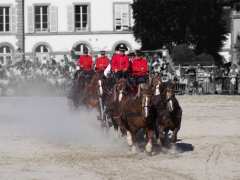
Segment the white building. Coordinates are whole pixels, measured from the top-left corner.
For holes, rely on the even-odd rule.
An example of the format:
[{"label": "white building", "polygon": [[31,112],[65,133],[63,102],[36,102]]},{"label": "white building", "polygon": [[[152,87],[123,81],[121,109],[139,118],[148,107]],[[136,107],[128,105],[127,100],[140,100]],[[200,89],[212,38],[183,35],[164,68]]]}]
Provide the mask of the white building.
[{"label": "white building", "polygon": [[[62,59],[65,54],[71,55],[71,50],[75,49],[79,55],[85,47],[92,53],[101,50],[105,50],[111,53],[119,44],[123,43],[131,50],[140,48],[140,43],[136,42],[131,30],[134,23],[132,16],[131,4],[134,0],[0,0],[0,62],[8,63],[10,59],[15,60],[22,57],[24,51],[27,58],[37,57],[40,59],[44,59],[50,56],[54,56],[58,59]],[[235,43],[237,35],[240,34],[240,11],[232,10],[232,31],[222,53],[229,59],[229,55],[232,61],[236,61]]]},{"label": "white building", "polygon": [[[63,57],[66,54],[70,55],[71,50],[74,49],[80,54],[86,47],[90,52],[94,52],[104,50],[111,52],[120,44],[125,44],[129,50],[140,48],[140,44],[136,42],[131,30],[133,25],[132,11],[131,6],[132,0],[47,0],[0,0],[0,60],[7,63],[9,59],[16,59],[15,56],[21,56],[21,50],[24,50],[27,58],[36,56],[41,59],[43,59],[49,56],[54,56],[58,59]],[[24,3],[24,19],[22,15],[23,11],[23,1]]]}]

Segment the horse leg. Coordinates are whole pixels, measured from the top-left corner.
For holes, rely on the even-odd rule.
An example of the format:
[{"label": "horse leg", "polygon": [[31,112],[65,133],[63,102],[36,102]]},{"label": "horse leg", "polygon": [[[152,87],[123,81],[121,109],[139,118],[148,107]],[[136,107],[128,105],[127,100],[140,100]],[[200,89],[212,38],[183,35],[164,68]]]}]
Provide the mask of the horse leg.
[{"label": "horse leg", "polygon": [[130,147],[131,147],[131,151],[134,153],[136,153],[137,149],[136,144],[136,133],[134,132],[130,132],[132,131],[127,130],[127,142]]},{"label": "horse leg", "polygon": [[129,131],[127,131],[127,135],[126,139],[127,137],[127,142],[129,146],[132,146],[133,144],[132,133]]},{"label": "horse leg", "polygon": [[156,141],[157,140],[159,139],[159,130],[157,124],[155,124],[154,129]]},{"label": "horse leg", "polygon": [[164,141],[164,136],[165,138],[164,133],[164,127],[160,126],[159,131],[159,136],[157,144],[158,143],[161,147],[163,145]]},{"label": "horse leg", "polygon": [[172,135],[171,140],[172,143],[176,143],[177,141],[177,134],[179,130],[179,128],[175,128]]},{"label": "horse leg", "polygon": [[169,129],[166,129],[164,132],[164,144],[167,148],[168,147],[170,143],[169,134]]},{"label": "horse leg", "polygon": [[131,131],[132,139],[132,144],[131,149],[132,153],[137,153],[137,148],[136,141],[136,137],[137,131],[133,131],[132,133]]},{"label": "horse leg", "polygon": [[148,153],[151,153],[152,151],[153,143],[152,145],[153,134],[153,130],[149,129],[147,129],[147,137],[148,141],[145,147],[145,151]]},{"label": "horse leg", "polygon": [[177,141],[177,136],[179,129],[180,131],[181,126],[182,112],[182,110],[179,111],[181,112],[179,112],[177,117],[176,120],[177,124],[176,122],[176,127],[173,132],[171,139],[172,144],[173,143],[176,143]]}]

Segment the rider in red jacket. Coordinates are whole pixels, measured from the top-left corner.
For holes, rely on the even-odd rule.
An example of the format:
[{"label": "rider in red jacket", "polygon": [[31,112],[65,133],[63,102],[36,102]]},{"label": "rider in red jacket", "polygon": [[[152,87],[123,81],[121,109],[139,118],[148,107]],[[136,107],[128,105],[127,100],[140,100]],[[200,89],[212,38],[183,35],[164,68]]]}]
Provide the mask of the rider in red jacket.
[{"label": "rider in red jacket", "polygon": [[96,72],[102,72],[106,69],[109,64],[109,60],[107,56],[105,55],[105,51],[101,51],[101,56],[96,59],[96,64],[95,68]]},{"label": "rider in red jacket", "polygon": [[133,60],[131,64],[131,73],[133,77],[143,77],[147,76],[148,70],[148,63],[146,59],[147,58],[145,58],[141,56],[136,56]]},{"label": "rider in red jacket", "polygon": [[129,59],[127,55],[125,55],[126,48],[125,50],[125,48],[120,46],[118,50],[116,51],[119,51],[112,56],[111,65],[111,70],[113,74],[114,72],[115,77],[118,78],[126,78],[128,69],[129,69]]},{"label": "rider in red jacket", "polygon": [[88,52],[86,51],[85,50],[83,55],[80,55],[79,60],[77,64],[79,67],[80,65],[80,69],[85,72],[87,72],[92,71],[93,67],[93,63],[92,56],[88,55]]},{"label": "rider in red jacket", "polygon": [[146,83],[148,76],[148,62],[146,58],[144,57],[140,51],[136,51],[136,57],[133,58],[131,65],[131,75],[133,79],[134,85],[138,87],[137,97],[140,97],[140,93],[141,89],[140,84]]}]

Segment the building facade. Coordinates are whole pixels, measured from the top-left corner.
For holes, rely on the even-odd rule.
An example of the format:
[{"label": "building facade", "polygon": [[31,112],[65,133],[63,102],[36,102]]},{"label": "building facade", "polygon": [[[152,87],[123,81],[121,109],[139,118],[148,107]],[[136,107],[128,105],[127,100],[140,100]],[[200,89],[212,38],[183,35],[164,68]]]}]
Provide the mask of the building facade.
[{"label": "building facade", "polygon": [[232,62],[240,67],[240,61],[239,56],[238,54],[240,53],[238,48],[236,47],[238,42],[238,39],[240,39],[240,1],[235,7],[232,12],[231,19],[232,19],[231,28],[232,29],[231,36],[231,51],[232,59],[231,57]]},{"label": "building facade", "polygon": [[[138,49],[142,45],[138,42],[136,42],[132,32],[132,27],[134,23],[132,16],[131,4],[134,0],[45,0],[0,0],[0,63],[4,64],[20,59],[25,55],[26,58],[32,59],[36,57],[41,60],[48,59],[51,55],[57,59],[62,59],[63,55],[70,55],[73,49],[78,55],[85,49],[92,53],[102,50],[112,53],[119,44],[124,44],[130,50]],[[225,46],[224,45],[222,55],[234,62],[238,61],[236,57],[236,50],[235,46],[238,35],[240,36],[240,12],[237,8],[233,8],[231,15],[231,32]]]},{"label": "building facade", "polygon": [[78,54],[82,53],[83,49],[87,49],[88,51],[93,53],[102,50],[113,52],[119,44],[123,44],[130,50],[136,49],[140,48],[140,43],[136,42],[133,35],[132,30],[133,22],[131,4],[133,0],[68,0],[66,1],[60,0],[0,0],[0,60],[6,64],[10,59],[14,60],[21,56],[25,52],[26,58],[32,58],[36,57],[41,60],[47,59],[48,57],[52,56],[58,59],[63,57],[63,55],[70,55],[71,50],[73,50]]}]

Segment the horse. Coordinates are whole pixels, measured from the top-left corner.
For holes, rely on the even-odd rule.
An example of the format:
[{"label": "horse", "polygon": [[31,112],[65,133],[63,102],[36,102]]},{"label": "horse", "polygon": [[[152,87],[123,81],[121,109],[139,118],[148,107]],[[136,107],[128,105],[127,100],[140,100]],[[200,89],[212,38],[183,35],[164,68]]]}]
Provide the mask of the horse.
[{"label": "horse", "polygon": [[156,120],[156,124],[158,132],[156,133],[158,138],[158,142],[163,145],[165,138],[169,137],[168,136],[168,133],[170,129],[173,133],[171,137],[171,142],[174,143],[177,141],[177,134],[180,129],[181,125],[182,113],[182,109],[179,104],[178,101],[175,96],[175,82],[168,82],[162,87],[164,87],[162,91],[163,94],[161,96],[155,97],[155,101],[153,105],[154,110],[155,112]]},{"label": "horse", "polygon": [[120,112],[119,116],[121,117],[119,119],[122,126],[123,124],[123,128],[126,132],[128,145],[131,147],[133,152],[136,152],[136,145],[137,141],[136,137],[137,133],[140,129],[142,129],[146,130],[147,138],[147,143],[145,146],[145,150],[147,153],[151,153],[152,151],[153,144],[152,144],[154,128],[154,123],[150,107],[151,101],[150,103],[151,97],[151,91],[148,89],[144,89],[146,90],[141,92],[141,97],[136,99],[129,96],[128,95],[126,89],[127,91],[127,81],[123,79],[122,79],[116,84],[115,95],[115,101],[118,103]]},{"label": "horse", "polygon": [[86,95],[84,94],[88,91],[86,91],[86,87],[89,83],[91,80],[92,75],[93,77],[93,73],[91,72],[86,72],[78,70],[78,71],[75,72],[73,81],[72,86],[72,87],[68,96],[68,100],[69,98],[76,109],[77,108],[84,103],[83,102],[83,101]]},{"label": "horse", "polygon": [[[121,133],[122,136],[126,135],[126,131],[121,121],[121,116],[120,102],[117,98],[117,92],[120,92],[122,88],[123,89],[126,89],[122,87],[126,84],[125,83],[124,80],[118,80],[112,79],[111,78],[106,80],[105,79],[103,86],[104,84],[103,102],[105,109],[105,113],[107,117],[111,119],[111,122],[116,133]],[[121,98],[120,96],[119,98]]]},{"label": "horse", "polygon": [[82,94],[80,93],[83,88],[83,79],[81,75],[81,71],[76,71],[74,75],[74,78],[73,79],[71,88],[67,97],[69,99],[69,103],[71,104],[76,108],[78,108],[81,104],[81,100]]},{"label": "horse", "polygon": [[83,104],[89,108],[98,108],[98,98],[100,94],[99,93],[99,86],[102,85],[98,83],[100,83],[102,78],[102,74],[98,73],[94,73],[94,74],[91,79],[89,83],[85,85],[85,87],[83,89],[83,93],[84,95],[83,100]]},{"label": "horse", "polygon": [[86,106],[90,108],[94,108],[98,110],[99,114],[100,115],[96,118],[101,121],[101,127],[106,129],[107,130],[113,125],[115,130],[118,129],[118,126],[114,120],[112,112],[115,112],[117,108],[112,108],[116,106],[113,102],[114,96],[113,89],[115,81],[113,78],[105,78],[103,73],[99,72],[98,72],[93,75],[93,76],[90,82],[86,87],[84,91],[85,97],[83,101]]}]

